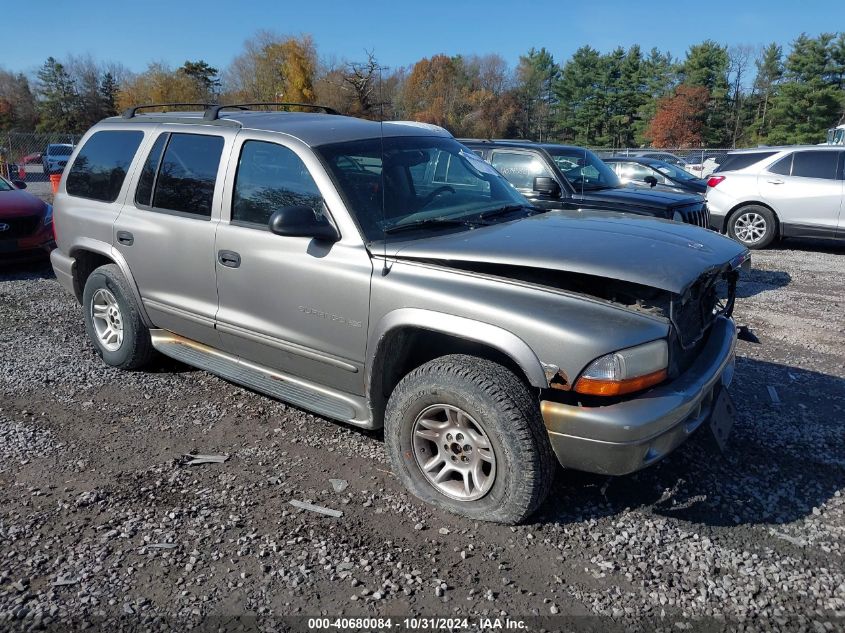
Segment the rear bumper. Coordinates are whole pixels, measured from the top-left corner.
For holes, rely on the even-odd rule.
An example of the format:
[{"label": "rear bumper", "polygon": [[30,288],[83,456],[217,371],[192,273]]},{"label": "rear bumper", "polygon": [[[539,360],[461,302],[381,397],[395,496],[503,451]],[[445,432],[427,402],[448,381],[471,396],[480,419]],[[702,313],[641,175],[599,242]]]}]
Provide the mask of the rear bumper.
[{"label": "rear bumper", "polygon": [[718,390],[729,384],[733,375],[736,334],[733,320],[720,316],[713,324],[708,342],[697,359],[684,374],[669,384],[656,388],[630,400],[603,407],[581,407],[550,401],[541,401],[541,409],[551,443],[560,463],[565,467],[609,475],[623,475],[642,469],[662,459],[694,433],[709,418]]},{"label": "rear bumper", "polygon": [[67,256],[58,249],[54,249],[50,256],[51,264],[58,282],[64,288],[73,295],[78,297],[77,289],[75,288],[73,271],[75,264],[75,259]]}]

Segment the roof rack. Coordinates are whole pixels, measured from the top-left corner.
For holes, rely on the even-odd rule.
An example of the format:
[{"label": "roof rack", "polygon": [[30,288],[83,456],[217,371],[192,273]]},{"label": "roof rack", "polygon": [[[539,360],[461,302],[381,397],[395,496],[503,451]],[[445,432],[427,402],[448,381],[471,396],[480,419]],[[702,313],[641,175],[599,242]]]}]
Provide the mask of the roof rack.
[{"label": "roof rack", "polygon": [[130,119],[136,116],[138,110],[153,108],[176,107],[199,107],[205,110],[214,106],[214,104],[202,103],[162,103],[160,104],[149,104],[134,106],[130,107],[123,111],[122,116],[123,118]]},{"label": "roof rack", "polygon": [[210,105],[206,107],[203,119],[211,121],[218,119],[220,111],[224,109],[231,109],[248,110],[253,106],[276,107],[286,108],[295,107],[302,107],[320,110],[327,114],[336,115],[340,113],[329,107],[316,104],[297,103],[293,102],[288,103],[282,102],[256,102],[252,103],[245,103],[222,105]]}]

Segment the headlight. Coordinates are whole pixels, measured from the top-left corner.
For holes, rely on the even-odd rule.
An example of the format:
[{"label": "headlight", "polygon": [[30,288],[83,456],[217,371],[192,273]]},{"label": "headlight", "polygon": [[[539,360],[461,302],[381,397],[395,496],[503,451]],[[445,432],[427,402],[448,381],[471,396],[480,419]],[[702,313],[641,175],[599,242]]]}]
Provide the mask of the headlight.
[{"label": "headlight", "polygon": [[47,210],[45,214],[43,223],[46,226],[51,224],[53,220],[53,208],[51,204],[46,204]]},{"label": "headlight", "polygon": [[683,216],[679,211],[675,211],[672,217],[673,221],[679,222],[683,222],[684,220]]},{"label": "headlight", "polygon": [[581,394],[605,396],[615,396],[639,391],[659,383],[666,379],[668,363],[668,346],[666,341],[662,339],[638,346],[622,350],[600,357],[588,365],[576,382],[574,390]]}]

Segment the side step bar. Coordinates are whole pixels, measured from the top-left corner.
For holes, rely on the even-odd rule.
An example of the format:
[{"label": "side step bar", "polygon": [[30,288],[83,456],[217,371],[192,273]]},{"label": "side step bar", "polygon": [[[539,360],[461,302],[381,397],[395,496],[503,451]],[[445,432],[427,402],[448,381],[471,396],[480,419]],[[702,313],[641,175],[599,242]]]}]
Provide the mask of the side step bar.
[{"label": "side step bar", "polygon": [[246,387],[326,417],[332,418],[365,428],[373,429],[365,399],[342,392],[332,390],[303,379],[242,360],[237,357],[162,329],[150,329],[153,347],[163,354],[186,364],[199,368]]}]

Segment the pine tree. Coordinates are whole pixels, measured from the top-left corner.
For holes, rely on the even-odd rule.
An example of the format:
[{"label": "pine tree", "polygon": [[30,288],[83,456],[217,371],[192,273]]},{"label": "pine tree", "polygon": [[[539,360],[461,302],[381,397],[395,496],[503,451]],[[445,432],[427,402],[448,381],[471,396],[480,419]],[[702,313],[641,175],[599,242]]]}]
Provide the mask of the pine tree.
[{"label": "pine tree", "polygon": [[553,121],[558,100],[553,86],[560,76],[560,70],[551,53],[544,48],[538,49],[531,48],[527,55],[521,56],[516,71],[517,82],[516,95],[521,112],[518,123],[518,135],[522,138],[541,140],[548,140],[553,134]]},{"label": "pine tree", "polygon": [[681,69],[683,84],[690,86],[700,86],[706,88],[709,93],[706,117],[702,133],[702,142],[712,147],[723,147],[729,144],[731,139],[729,87],[728,74],[730,61],[727,48],[711,40],[706,40],[701,43],[690,47]]},{"label": "pine tree", "polygon": [[817,143],[824,140],[826,130],[838,122],[843,114],[843,91],[841,87],[841,70],[837,67],[838,43],[832,34],[823,34],[814,39],[802,33],[793,43],[792,49],[785,62],[784,78],[772,102],[771,116],[772,128],[769,137],[771,143],[793,144],[798,143]]},{"label": "pine tree", "polygon": [[218,77],[218,69],[211,66],[203,60],[196,61],[187,61],[176,71],[185,75],[195,82],[196,86],[197,92],[201,97],[203,102],[216,102],[221,83]]},{"label": "pine tree", "polygon": [[118,112],[117,104],[119,92],[119,86],[112,73],[107,71],[104,74],[99,87],[99,93],[102,106],[102,112],[104,117],[115,116]]},{"label": "pine tree", "polygon": [[74,85],[64,66],[51,56],[44,63],[37,75],[39,81],[38,90],[39,100],[37,106],[39,119],[37,130],[43,132],[80,132],[82,127],[79,118],[79,98]]}]

